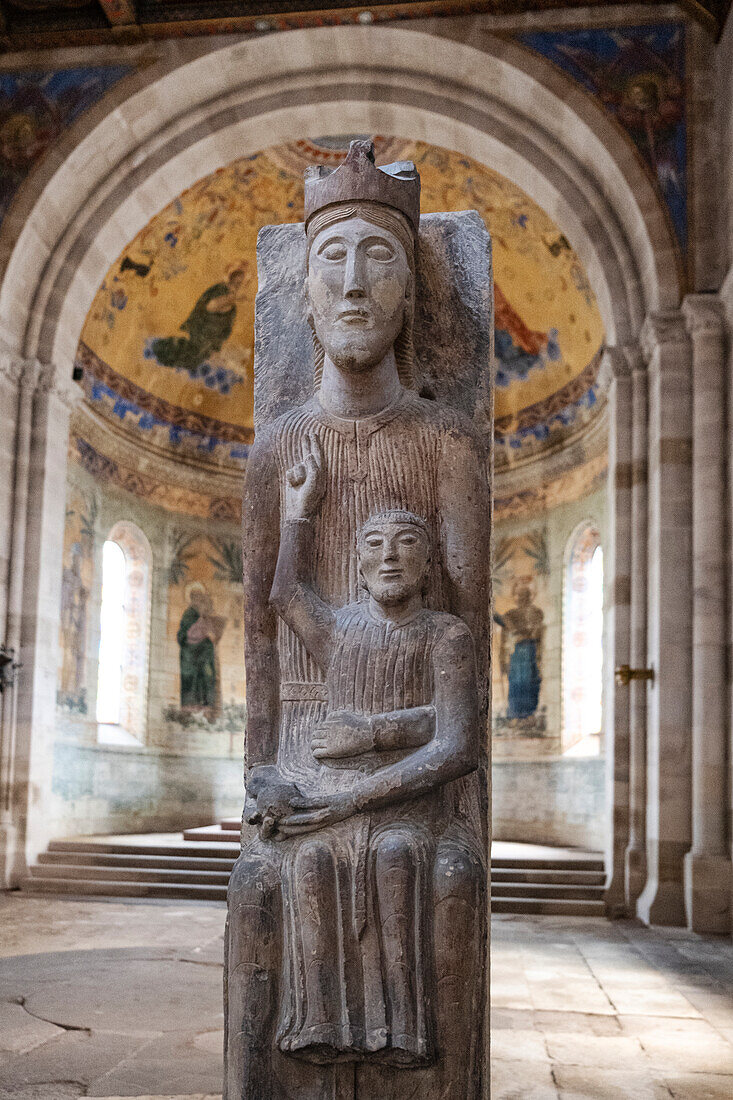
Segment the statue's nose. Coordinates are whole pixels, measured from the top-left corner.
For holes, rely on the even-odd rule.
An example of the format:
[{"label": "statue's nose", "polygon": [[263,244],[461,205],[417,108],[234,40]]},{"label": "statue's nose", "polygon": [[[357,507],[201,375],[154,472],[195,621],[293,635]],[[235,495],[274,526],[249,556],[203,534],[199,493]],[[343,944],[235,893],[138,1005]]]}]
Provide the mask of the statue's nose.
[{"label": "statue's nose", "polygon": [[363,259],[357,249],[348,252],[344,280],[344,296],[348,299],[358,298],[364,296],[365,291],[364,280],[364,264]]}]

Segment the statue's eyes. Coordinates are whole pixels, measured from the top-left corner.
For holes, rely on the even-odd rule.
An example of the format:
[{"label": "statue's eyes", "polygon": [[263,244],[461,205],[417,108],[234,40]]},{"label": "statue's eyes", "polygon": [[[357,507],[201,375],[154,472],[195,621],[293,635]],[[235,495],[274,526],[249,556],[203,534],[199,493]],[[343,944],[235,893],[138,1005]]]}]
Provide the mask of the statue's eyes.
[{"label": "statue's eyes", "polygon": [[378,548],[382,543],[382,539],[377,536],[373,536],[366,539],[366,544],[371,548]]},{"label": "statue's eyes", "polygon": [[370,245],[367,251],[368,256],[372,259],[382,262],[390,261],[394,256],[393,250],[386,244],[375,242]]},{"label": "statue's eyes", "polygon": [[320,253],[321,257],[330,261],[340,261],[344,259],[346,255],[346,248],[342,243],[334,242],[325,246]]},{"label": "statue's eyes", "polygon": [[410,534],[405,535],[401,536],[400,541],[403,545],[411,546],[416,544],[417,540],[415,536]]}]

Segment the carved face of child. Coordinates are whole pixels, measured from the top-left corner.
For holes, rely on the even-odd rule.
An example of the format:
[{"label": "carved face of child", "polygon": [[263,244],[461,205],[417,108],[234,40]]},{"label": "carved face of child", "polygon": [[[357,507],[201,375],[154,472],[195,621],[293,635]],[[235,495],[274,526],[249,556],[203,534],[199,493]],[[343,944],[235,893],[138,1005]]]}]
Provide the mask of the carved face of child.
[{"label": "carved face of child", "polygon": [[359,217],[353,217],[324,228],[315,236],[309,250],[308,295],[311,316],[317,337],[331,361],[342,370],[358,373],[377,365],[392,347],[403,326],[407,294],[411,276],[408,260],[403,246],[393,233]]},{"label": "carved face of child", "polygon": [[367,589],[375,601],[382,606],[387,607],[402,603],[414,595],[421,593],[430,558],[429,542],[425,532],[415,524],[404,522],[381,522],[373,525],[366,525],[359,537],[358,550],[359,567]]}]

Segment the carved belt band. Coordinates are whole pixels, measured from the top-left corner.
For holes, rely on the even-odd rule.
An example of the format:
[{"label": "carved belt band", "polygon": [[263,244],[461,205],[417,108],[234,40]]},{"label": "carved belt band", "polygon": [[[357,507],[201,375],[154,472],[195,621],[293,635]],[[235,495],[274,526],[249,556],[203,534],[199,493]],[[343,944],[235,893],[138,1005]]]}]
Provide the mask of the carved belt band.
[{"label": "carved belt band", "polygon": [[290,682],[283,682],[280,688],[280,700],[284,702],[298,702],[313,701],[327,703],[327,688],[325,683]]}]

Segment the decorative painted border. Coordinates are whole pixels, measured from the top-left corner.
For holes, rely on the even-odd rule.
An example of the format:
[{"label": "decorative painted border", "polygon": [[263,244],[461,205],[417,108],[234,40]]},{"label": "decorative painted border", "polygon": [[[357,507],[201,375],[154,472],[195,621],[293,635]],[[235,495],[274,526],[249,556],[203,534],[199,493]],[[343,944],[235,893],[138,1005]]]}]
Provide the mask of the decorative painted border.
[{"label": "decorative painted border", "polygon": [[251,444],[254,440],[254,429],[249,429],[184,409],[150,393],[115,371],[85,344],[80,341],[75,366],[84,372],[87,396],[91,397],[90,378],[96,379],[124,401],[131,405],[129,411],[136,415],[143,411],[147,412],[161,424],[173,425],[188,433],[230,443]]}]

